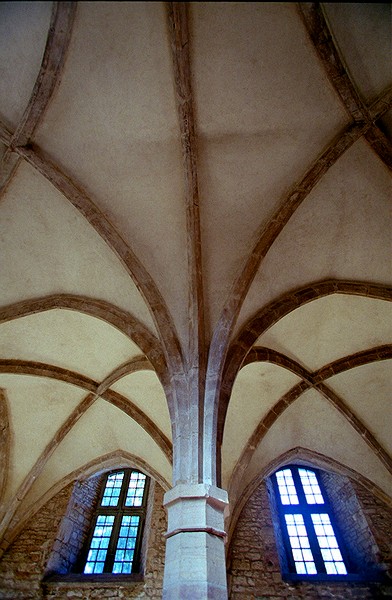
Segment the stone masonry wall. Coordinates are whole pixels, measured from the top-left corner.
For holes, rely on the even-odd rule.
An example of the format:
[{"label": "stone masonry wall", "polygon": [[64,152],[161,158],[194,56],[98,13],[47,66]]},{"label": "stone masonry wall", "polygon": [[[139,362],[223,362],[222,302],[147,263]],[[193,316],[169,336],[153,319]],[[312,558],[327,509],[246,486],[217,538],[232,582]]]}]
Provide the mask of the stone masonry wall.
[{"label": "stone masonry wall", "polygon": [[85,507],[89,515],[84,515],[84,508],[96,493],[98,478],[92,478],[85,484],[72,484],[66,487],[51,500],[32,518],[23,531],[6,552],[0,562],[0,599],[5,600],[63,600],[68,598],[88,600],[104,598],[144,598],[159,599],[162,594],[163,572],[165,547],[166,515],[162,505],[163,491],[159,485],[152,486],[152,509],[147,517],[145,536],[145,580],[132,582],[81,582],[76,578],[71,581],[65,576],[63,580],[49,580],[42,584],[45,575],[56,573],[64,573],[74,561],[77,553],[84,543],[86,532],[85,523],[92,510],[90,505]]},{"label": "stone masonry wall", "polygon": [[67,574],[75,565],[88,536],[90,526],[94,511],[95,510],[100,488],[104,476],[96,476],[88,479],[82,482],[76,482],[73,488],[66,512],[63,518],[52,549],[45,571],[45,575],[48,576],[54,573],[59,574]]},{"label": "stone masonry wall", "polygon": [[40,584],[48,558],[53,547],[56,535],[65,512],[71,495],[73,486],[69,485],[48,502],[30,521],[27,526],[6,552],[0,561],[0,598],[16,600],[37,600],[42,598],[42,592]]},{"label": "stone masonry wall", "polygon": [[[313,600],[324,598],[339,600],[360,600],[392,597],[389,587],[373,584],[339,582],[334,584],[322,583],[285,582],[282,578],[278,552],[279,542],[276,538],[267,486],[264,482],[254,492],[242,511],[232,538],[228,554],[229,600],[264,600],[268,599]],[[368,502],[366,516],[372,520],[371,527],[375,540],[379,543],[379,537],[384,543],[378,546],[383,556],[378,556],[381,563],[386,560],[391,549],[392,535],[391,536],[392,518],[391,510],[359,486],[355,486],[355,492],[360,488],[360,501],[364,502],[364,498]]]},{"label": "stone masonry wall", "polygon": [[[360,485],[357,494],[352,483],[349,478],[324,472],[321,472],[321,478],[327,492],[329,498],[333,500],[333,505],[334,515],[343,537],[345,546],[352,561],[353,566],[360,572],[376,572],[381,570],[378,564],[378,548],[376,542],[364,513],[359,499],[365,490]],[[376,498],[372,498],[372,505],[376,503]]]},{"label": "stone masonry wall", "polygon": [[[388,507],[377,498],[374,497],[371,493],[356,482],[352,483],[362,508],[377,546],[374,550],[376,560],[386,571],[389,578],[392,583],[392,508]],[[389,597],[392,597],[392,592]]]}]

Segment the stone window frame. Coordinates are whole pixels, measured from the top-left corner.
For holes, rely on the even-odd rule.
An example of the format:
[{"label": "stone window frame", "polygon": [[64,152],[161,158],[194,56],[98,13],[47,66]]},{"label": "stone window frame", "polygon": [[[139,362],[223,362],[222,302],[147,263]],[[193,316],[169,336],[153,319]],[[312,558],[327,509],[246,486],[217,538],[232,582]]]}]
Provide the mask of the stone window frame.
[{"label": "stone window frame", "polygon": [[[80,578],[86,580],[95,579],[111,581],[113,577],[116,580],[130,579],[139,580],[141,573],[141,555],[144,530],[148,508],[148,504],[150,484],[150,477],[138,469],[130,467],[112,469],[107,472],[100,485],[96,507],[92,516],[86,541],[79,556],[74,568],[74,572],[79,574]],[[83,572],[87,559],[97,519],[101,515],[114,515],[119,522],[123,515],[136,515],[140,517],[135,548],[134,558],[131,573],[115,573],[111,571],[105,571],[101,573],[88,574]],[[140,473],[146,477],[142,503],[141,506],[125,508],[124,504],[129,481],[130,477],[133,472]],[[110,476],[124,471],[124,477],[121,488],[121,492],[119,501],[117,507],[102,506],[102,502],[104,495],[108,479]],[[120,528],[118,523],[118,525],[111,535],[109,550],[111,552],[115,551],[118,540]]]},{"label": "stone window frame", "polygon": [[[344,536],[338,523],[334,513],[334,500],[326,491],[322,475],[323,471],[315,467],[307,465],[294,463],[289,463],[280,466],[268,477],[267,481],[274,529],[283,580],[295,582],[295,581],[312,582],[353,582],[357,581],[366,582],[378,582],[382,580],[382,574],[373,570],[366,572],[361,571],[352,559],[345,543]],[[276,473],[286,468],[304,468],[315,473],[324,498],[326,501],[324,505],[314,505],[323,507],[323,512],[328,512],[332,524],[334,528],[336,537],[348,571],[347,575],[334,575],[323,573],[318,573],[317,575],[301,574],[297,574],[293,569],[293,562],[291,556],[291,547],[286,532],[285,534],[284,517],[285,512],[280,501],[280,495],[276,478]]]}]

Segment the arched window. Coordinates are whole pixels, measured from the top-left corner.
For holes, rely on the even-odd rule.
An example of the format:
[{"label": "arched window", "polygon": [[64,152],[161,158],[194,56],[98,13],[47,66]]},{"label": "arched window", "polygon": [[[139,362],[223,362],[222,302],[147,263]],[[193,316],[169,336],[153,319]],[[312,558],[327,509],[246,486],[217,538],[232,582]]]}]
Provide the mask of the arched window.
[{"label": "arched window", "polygon": [[110,573],[117,574],[127,574],[138,572],[140,563],[140,550],[146,507],[149,479],[141,472],[130,469],[122,469],[108,474],[103,484],[94,516],[90,535],[82,559],[82,573],[87,574]]},{"label": "arched window", "polygon": [[346,579],[352,571],[333,513],[326,491],[323,486],[317,470],[307,468],[300,466],[291,465],[277,471],[272,477],[280,523],[280,528],[285,554],[284,562],[287,572],[293,580],[306,578],[317,579]]}]

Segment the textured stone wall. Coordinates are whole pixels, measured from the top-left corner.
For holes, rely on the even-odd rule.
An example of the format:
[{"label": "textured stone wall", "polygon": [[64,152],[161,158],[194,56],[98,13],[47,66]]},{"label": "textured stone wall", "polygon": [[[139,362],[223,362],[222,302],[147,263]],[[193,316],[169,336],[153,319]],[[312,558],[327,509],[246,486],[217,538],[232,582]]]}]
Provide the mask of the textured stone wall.
[{"label": "textured stone wall", "polygon": [[48,502],[30,521],[27,526],[2,557],[0,564],[0,598],[5,599],[19,600],[42,599],[42,594],[40,583],[50,554],[63,517],[66,512],[67,507],[72,491],[73,486],[69,485]]},{"label": "textured stone wall", "polygon": [[[280,542],[275,536],[273,521],[276,516],[271,509],[267,486],[264,482],[252,495],[242,511],[232,538],[228,554],[229,598],[233,600],[286,599],[294,600],[298,599],[315,600],[321,598],[332,598],[337,600],[386,598],[392,597],[390,588],[376,584],[350,583],[339,583],[331,584],[320,582],[314,584],[298,582],[286,582],[282,580],[278,549]],[[360,486],[355,486],[361,505],[366,504],[365,513],[366,518],[371,520],[370,528],[374,537],[378,545],[378,559],[382,564],[388,560],[388,553],[391,549],[392,538],[391,534],[392,520],[392,511],[378,500],[374,498]]]},{"label": "textured stone wall", "polygon": [[54,573],[59,574],[64,574],[70,572],[74,567],[88,536],[90,526],[97,501],[100,487],[105,476],[96,476],[82,482],[76,482],[73,488],[66,512],[61,521],[61,525],[57,533],[56,537],[45,571],[45,575],[48,576]]},{"label": "textured stone wall", "polygon": [[[344,539],[344,543],[353,566],[360,572],[376,572],[380,570],[378,566],[378,547],[361,505],[360,498],[366,492],[361,485],[355,490],[353,485],[349,478],[324,472],[322,472],[321,478],[327,492],[329,498],[333,499],[333,507],[335,518]],[[377,500],[373,497],[371,500],[372,507],[376,505]]]},{"label": "textured stone wall", "polygon": [[[354,481],[353,486],[373,536],[377,546],[373,549],[376,559],[379,563],[386,571],[389,578],[392,583],[392,507],[387,507],[379,499],[374,497],[371,493]],[[392,598],[392,590],[391,588],[389,597]]]},{"label": "textured stone wall", "polygon": [[164,535],[167,530],[167,519],[166,512],[163,506],[163,501],[164,491],[159,485],[155,484],[155,488],[153,508],[151,515],[150,527],[148,529],[149,538],[148,543],[148,550],[145,571],[145,591],[146,597],[155,600],[162,598],[163,579],[165,556],[165,539]]},{"label": "textured stone wall", "polygon": [[144,598],[159,599],[162,594],[163,572],[165,547],[166,515],[162,504],[164,490],[157,484],[151,486],[150,508],[146,521],[144,540],[144,559],[145,581],[119,582],[82,583],[78,580],[46,581],[43,585],[42,580],[52,573],[64,574],[74,562],[85,540],[87,531],[86,524],[94,507],[99,478],[93,478],[84,484],[69,485],[51,500],[33,517],[19,536],[6,552],[0,562],[0,598],[6,600],[57,600],[69,598],[86,600],[104,598]]}]

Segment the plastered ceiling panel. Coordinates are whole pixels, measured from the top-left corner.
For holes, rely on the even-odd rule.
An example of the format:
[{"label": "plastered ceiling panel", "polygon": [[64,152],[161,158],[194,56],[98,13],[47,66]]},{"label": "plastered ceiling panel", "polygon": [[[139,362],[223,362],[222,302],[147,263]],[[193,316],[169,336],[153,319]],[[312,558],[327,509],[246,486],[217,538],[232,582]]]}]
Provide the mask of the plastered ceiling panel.
[{"label": "plastered ceiling panel", "polygon": [[388,453],[392,455],[392,400],[391,396],[392,384],[392,365],[390,360],[385,360],[376,363],[360,366],[330,378],[327,382],[328,386],[340,395],[351,409],[368,427]]},{"label": "plastered ceiling panel", "polygon": [[339,48],[343,55],[347,66],[363,97],[369,100],[374,99],[386,89],[392,82],[392,71],[390,63],[391,54],[392,34],[391,22],[392,16],[390,3],[342,3],[324,3],[324,10]]},{"label": "plastered ceiling panel", "polygon": [[0,95],[1,117],[11,126],[16,126],[27,106],[40,68],[49,29],[52,6],[51,2],[14,2],[0,2]]},{"label": "plastered ceiling panel", "polygon": [[165,394],[161,384],[157,376],[154,372],[145,370],[136,372],[124,377],[110,387],[129,399],[135,404],[142,409],[144,413],[148,415],[169,438],[171,438],[171,423]]},{"label": "plastered ceiling panel", "polygon": [[74,30],[61,85],[36,136],[37,143],[78,183],[85,189],[91,198],[105,213],[153,277],[164,297],[173,306],[173,315],[178,321],[177,326],[185,329],[184,307],[187,301],[185,282],[186,274],[186,223],[181,150],[169,45],[165,20],[165,7],[163,3],[95,2],[78,4]]},{"label": "plastered ceiling panel", "polygon": [[266,435],[257,449],[250,463],[243,483],[244,487],[253,480],[261,470],[273,460],[292,448],[301,447],[321,453],[358,472],[373,482],[390,495],[392,491],[392,476],[358,433],[354,430],[346,419],[314,390],[310,390],[286,409]]},{"label": "plastered ceiling panel", "polygon": [[6,496],[6,500],[15,492],[55,434],[81,400],[86,396],[85,392],[72,385],[46,378],[9,374],[0,374],[0,386],[6,390],[11,432],[10,469],[10,476]]},{"label": "plastered ceiling panel", "polygon": [[313,190],[298,209],[274,243],[261,265],[242,309],[239,325],[254,314],[259,306],[279,297],[286,292],[323,279],[334,278],[390,284],[392,277],[392,267],[390,258],[392,253],[392,213],[390,207],[392,191],[390,176],[384,164],[377,158],[364,141],[359,141],[341,157]]},{"label": "plastered ceiling panel", "polygon": [[2,340],[1,355],[4,358],[36,361],[59,366],[87,376],[99,382],[101,381],[120,365],[141,353],[140,349],[126,336],[112,326],[99,319],[80,313],[68,310],[51,310],[43,313],[27,316],[16,320],[3,323],[0,328]]},{"label": "plastered ceiling panel", "polygon": [[133,420],[125,417],[124,413],[119,409],[99,399],[82,417],[59,445],[40,475],[25,502],[26,504],[31,505],[50,489],[59,480],[101,456],[117,450],[123,450],[143,460],[159,473],[167,482],[171,482],[171,466],[167,458],[147,433]]},{"label": "plastered ceiling panel", "polygon": [[257,345],[263,345],[281,352],[298,361],[308,369],[314,370],[336,360],[360,351],[389,343],[392,328],[391,303],[383,300],[339,294],[333,294],[308,303],[290,313],[275,324],[257,340]]},{"label": "plastered ceiling panel", "polygon": [[6,305],[26,299],[61,293],[69,293],[104,300],[132,313],[153,330],[154,325],[143,299],[119,259],[96,232],[78,212],[53,186],[26,164],[21,164],[0,205],[1,234],[2,294],[2,304]]},{"label": "plastered ceiling panel", "polygon": [[307,35],[294,4],[270,3],[193,3],[192,8],[195,95],[200,138],[199,151],[199,175],[202,204],[202,230],[207,251],[206,270],[208,295],[212,324],[216,323],[228,287],[243,266],[244,259],[251,251],[259,231],[283,200],[288,191],[347,122],[346,114],[336,98],[316,58],[309,54]]},{"label": "plastered ceiling panel", "polygon": [[258,423],[284,394],[299,381],[299,377],[277,365],[266,363],[253,363],[242,368],[236,379],[231,396],[226,418],[224,432],[222,448],[222,473],[223,487],[226,487],[234,467]]}]

